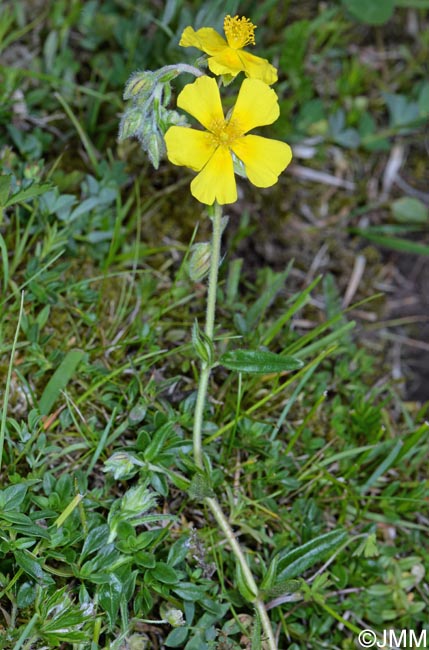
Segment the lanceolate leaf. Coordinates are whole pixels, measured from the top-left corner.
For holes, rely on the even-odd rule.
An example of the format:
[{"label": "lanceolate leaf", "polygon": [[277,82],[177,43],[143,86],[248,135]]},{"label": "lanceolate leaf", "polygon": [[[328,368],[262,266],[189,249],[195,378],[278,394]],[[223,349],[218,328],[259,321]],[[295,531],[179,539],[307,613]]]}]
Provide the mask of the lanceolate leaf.
[{"label": "lanceolate leaf", "polygon": [[340,529],[337,529],[321,535],[297,548],[292,550],[281,556],[278,564],[279,570],[277,577],[277,582],[290,579],[299,576],[305,571],[322,561],[331,554],[346,540],[347,536],[346,532]]},{"label": "lanceolate leaf", "polygon": [[267,351],[249,350],[235,350],[223,354],[220,359],[220,364],[227,368],[238,372],[259,373],[267,374],[268,373],[275,373],[300,369],[303,365],[302,361],[293,357],[285,356]]}]

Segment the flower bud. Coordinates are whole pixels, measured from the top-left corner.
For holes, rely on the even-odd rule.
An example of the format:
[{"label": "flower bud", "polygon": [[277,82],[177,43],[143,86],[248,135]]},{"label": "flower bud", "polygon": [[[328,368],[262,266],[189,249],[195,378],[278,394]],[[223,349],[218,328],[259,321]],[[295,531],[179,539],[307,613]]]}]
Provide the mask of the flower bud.
[{"label": "flower bud", "polygon": [[129,650],[148,650],[152,645],[148,636],[144,634],[135,634],[131,635],[128,639],[128,646]]},{"label": "flower bud", "polygon": [[143,72],[137,72],[131,75],[131,76],[126,84],[123,96],[124,100],[135,98],[142,93],[146,94],[151,92],[154,84],[156,81],[156,75],[150,71],[145,71]]},{"label": "flower bud", "polygon": [[112,473],[115,479],[127,479],[133,476],[139,469],[135,466],[141,464],[137,459],[127,452],[115,452],[110,458],[105,461],[103,471],[105,472]]},{"label": "flower bud", "polygon": [[207,274],[210,268],[211,246],[209,242],[205,242],[194,244],[191,249],[192,251],[188,268],[189,277],[195,282],[201,282]]},{"label": "flower bud", "polygon": [[182,611],[178,609],[171,608],[167,610],[163,613],[163,617],[172,627],[176,627],[183,626],[185,623]]},{"label": "flower bud", "polygon": [[120,122],[118,139],[120,141],[138,134],[144,125],[146,115],[144,110],[140,107],[136,107],[127,110],[123,115]]},{"label": "flower bud", "polygon": [[146,150],[148,154],[150,160],[154,168],[158,169],[161,158],[165,155],[165,148],[164,139],[158,131],[153,131],[147,140],[146,145]]}]

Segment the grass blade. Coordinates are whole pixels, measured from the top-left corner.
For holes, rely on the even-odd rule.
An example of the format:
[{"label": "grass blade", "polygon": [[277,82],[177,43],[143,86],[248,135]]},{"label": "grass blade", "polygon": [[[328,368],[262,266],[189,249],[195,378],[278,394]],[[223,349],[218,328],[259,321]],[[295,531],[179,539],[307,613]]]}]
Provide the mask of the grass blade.
[{"label": "grass blade", "polygon": [[9,397],[10,393],[11,378],[13,366],[13,362],[18,339],[23,311],[24,299],[24,292],[21,292],[21,298],[20,309],[18,317],[18,321],[13,342],[8,369],[4,394],[4,400],[1,417],[0,428],[0,469],[1,469],[3,450],[6,427],[6,421]]},{"label": "grass blade", "polygon": [[429,246],[416,242],[397,237],[393,237],[375,234],[365,230],[353,229],[353,233],[362,236],[371,241],[379,245],[395,250],[407,253],[418,254],[428,256],[429,254]]},{"label": "grass blade", "polygon": [[58,398],[61,392],[66,386],[73,375],[78,365],[84,356],[84,352],[76,349],[77,350],[70,350],[52,376],[44,390],[39,403],[40,411],[42,415],[48,415],[50,412],[52,407]]},{"label": "grass blade", "polygon": [[96,151],[88,136],[84,130],[81,124],[74,114],[72,110],[69,105],[63,97],[58,92],[54,94],[64,109],[72,123],[78,133],[82,143],[86,151],[91,162],[93,169],[98,174],[99,168]]}]

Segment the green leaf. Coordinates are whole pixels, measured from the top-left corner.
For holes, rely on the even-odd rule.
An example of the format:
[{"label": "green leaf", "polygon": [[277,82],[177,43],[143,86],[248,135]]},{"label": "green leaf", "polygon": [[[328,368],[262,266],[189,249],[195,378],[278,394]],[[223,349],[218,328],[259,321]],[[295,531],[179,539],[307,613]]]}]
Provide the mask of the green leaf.
[{"label": "green leaf", "polygon": [[151,552],[142,551],[142,550],[133,553],[134,562],[140,566],[150,569],[154,568],[156,564],[155,555]]},{"label": "green leaf", "polygon": [[393,15],[395,4],[395,0],[342,0],[342,3],[351,14],[360,21],[372,25],[380,25],[388,21]]},{"label": "green leaf", "polygon": [[76,643],[85,641],[87,634],[82,628],[93,622],[92,608],[74,604],[68,595],[66,586],[61,589],[56,590],[49,598],[45,597],[40,604],[40,634],[49,647],[58,647],[65,643]]},{"label": "green leaf", "polygon": [[246,601],[250,602],[254,602],[258,595],[258,593],[253,591],[251,585],[249,585],[238,561],[236,564],[236,578],[235,582],[237,586],[240,593]]},{"label": "green leaf", "polygon": [[362,555],[366,558],[371,557],[377,557],[380,553],[380,552],[377,546],[377,542],[375,533],[371,533],[367,535],[367,536],[353,553],[353,557],[354,556],[358,557]]},{"label": "green leaf", "polygon": [[360,235],[377,244],[394,250],[398,250],[403,252],[428,256],[429,254],[429,246],[418,242],[410,241],[406,239],[397,237],[392,237],[381,235],[374,233],[369,229],[356,229],[354,228],[349,230],[355,234]]},{"label": "green leaf", "polygon": [[[384,92],[383,95],[389,110],[390,126],[395,128],[408,125],[419,119],[419,107],[417,103],[409,100],[407,96],[398,94]],[[399,132],[408,132],[401,129]]]},{"label": "green leaf", "polygon": [[180,627],[172,630],[168,635],[163,644],[167,647],[175,648],[180,647],[184,648],[183,643],[185,642],[189,632],[189,629],[186,627]]},{"label": "green leaf", "polygon": [[399,456],[403,446],[403,442],[400,438],[394,446],[380,464],[376,468],[361,487],[359,491],[363,494],[375,484],[380,477],[384,474],[392,467]]},{"label": "green leaf", "polygon": [[272,586],[274,582],[277,573],[278,563],[278,556],[275,556],[271,562],[266,573],[263,578],[260,584],[260,589],[263,591],[268,591]]},{"label": "green leaf", "polygon": [[19,588],[16,600],[19,608],[26,608],[30,606],[34,601],[36,597],[37,593],[34,582],[23,582]]},{"label": "green leaf", "polygon": [[166,584],[175,584],[178,580],[178,576],[175,570],[163,562],[157,562],[154,568],[150,570],[151,575],[159,581]]},{"label": "green leaf", "polygon": [[290,580],[285,580],[277,582],[269,589],[264,591],[264,595],[266,600],[270,599],[286,594],[292,594],[297,593],[301,589],[303,580],[292,579]]},{"label": "green leaf", "polygon": [[[106,539],[105,545],[99,549],[98,553],[94,557],[83,564],[80,568],[77,575],[83,579],[91,579],[91,581],[102,582],[106,581],[105,576],[109,573],[111,566],[118,562],[121,556],[114,548],[113,544],[108,544]],[[99,574],[99,578],[96,580],[93,579]]]},{"label": "green leaf", "polygon": [[9,194],[11,182],[11,175],[0,175],[0,208],[6,206],[7,201]]},{"label": "green leaf", "polygon": [[3,510],[1,513],[1,520],[9,522],[15,524],[24,525],[28,525],[32,524],[32,520],[28,516],[23,513],[17,511],[9,510]]},{"label": "green leaf", "polygon": [[0,511],[10,511],[17,510],[22,503],[26,495],[27,489],[27,485],[23,483],[17,483],[19,484],[12,485],[6,488],[0,492]]},{"label": "green leaf", "polygon": [[44,390],[40,400],[39,407],[42,415],[48,415],[56,401],[73,375],[78,365],[84,356],[84,352],[76,349],[68,351],[65,357],[57,369],[52,376]]},{"label": "green leaf", "polygon": [[418,429],[403,437],[402,439],[404,443],[400,452],[397,457],[397,461],[399,461],[404,457],[412,450],[418,449],[418,444],[421,440],[421,439],[426,437],[429,431],[429,426],[427,422],[424,422]]},{"label": "green leaf", "polygon": [[144,460],[148,462],[152,462],[156,459],[167,440],[172,431],[172,422],[167,422],[159,428],[155,433],[151,441],[144,451]]},{"label": "green leaf", "polygon": [[34,183],[26,188],[18,190],[18,191],[7,199],[3,207],[8,207],[17,203],[22,203],[26,201],[30,200],[47,192],[51,187],[49,183],[41,184]]},{"label": "green leaf", "polygon": [[281,332],[286,324],[290,321],[294,314],[298,311],[309,301],[311,292],[315,288],[322,278],[321,274],[312,281],[306,288],[295,296],[291,305],[266,331],[264,335],[263,342],[264,345],[268,346],[273,339]]},{"label": "green leaf", "polygon": [[17,563],[24,571],[28,575],[38,582],[44,585],[53,584],[54,582],[52,578],[43,570],[38,560],[30,552],[23,550],[16,550],[14,553],[15,559]]},{"label": "green leaf", "polygon": [[112,573],[109,582],[100,585],[98,593],[99,602],[101,606],[105,611],[109,620],[110,626],[113,627],[116,621],[118,614],[120,605],[123,598],[123,586],[122,582],[115,573]]},{"label": "green leaf", "polygon": [[270,272],[266,281],[268,285],[263,291],[260,296],[252,306],[247,311],[245,315],[245,319],[247,326],[247,331],[249,331],[256,326],[257,323],[260,322],[269,307],[273,302],[280,291],[284,288],[285,282],[291,270],[293,262],[290,262],[284,272],[280,273],[276,273]]},{"label": "green leaf", "polygon": [[352,128],[347,128],[349,129],[345,129],[337,134],[334,139],[336,143],[342,146],[350,148],[356,148],[359,146],[361,138],[357,130]]},{"label": "green leaf", "polygon": [[85,539],[80,556],[81,563],[88,555],[97,551],[106,544],[106,540],[109,534],[109,528],[105,523],[90,530]]},{"label": "green leaf", "polygon": [[334,551],[346,540],[347,536],[346,532],[340,529],[338,529],[319,536],[298,548],[280,555],[279,566],[279,572],[277,575],[277,582],[287,580],[300,575],[316,564],[320,563],[323,559]]},{"label": "green leaf", "polygon": [[255,615],[252,635],[251,646],[252,650],[262,650],[261,637],[261,623],[259,614],[256,610]]},{"label": "green leaf", "polygon": [[220,364],[229,369],[239,372],[260,373],[264,374],[295,370],[300,368],[304,365],[302,361],[293,357],[284,356],[267,351],[251,350],[233,350],[222,355],[220,359]]},{"label": "green leaf", "polygon": [[185,536],[180,538],[174,542],[171,546],[169,550],[167,559],[169,566],[174,566],[179,563],[183,561],[189,552],[189,536]]},{"label": "green leaf", "polygon": [[9,523],[13,524],[13,529],[15,533],[19,533],[33,537],[39,537],[50,540],[50,534],[47,529],[32,522],[30,518],[23,514],[15,511],[8,511],[1,514],[0,519]]},{"label": "green leaf", "polygon": [[201,585],[196,585],[192,583],[188,582],[183,582],[172,590],[184,600],[189,601],[197,601],[205,597],[205,592],[208,587]]},{"label": "green leaf", "polygon": [[188,489],[188,493],[190,498],[197,501],[202,501],[206,498],[214,497],[214,492],[212,488],[210,483],[209,478],[202,474],[198,473],[199,474],[195,474]]},{"label": "green leaf", "polygon": [[421,200],[410,197],[403,197],[392,202],[391,209],[393,216],[398,222],[415,223],[427,223],[429,219],[429,210]]},{"label": "green leaf", "polygon": [[193,324],[192,331],[192,344],[195,352],[204,364],[211,365],[213,364],[214,353],[213,342],[199,327],[197,320],[195,320]]}]

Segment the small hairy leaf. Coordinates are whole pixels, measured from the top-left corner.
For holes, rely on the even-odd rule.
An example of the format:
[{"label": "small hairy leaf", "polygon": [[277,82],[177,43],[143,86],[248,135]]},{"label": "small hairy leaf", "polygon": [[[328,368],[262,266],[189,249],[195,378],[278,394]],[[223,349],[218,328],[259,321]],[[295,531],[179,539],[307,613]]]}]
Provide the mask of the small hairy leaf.
[{"label": "small hairy leaf", "polygon": [[222,355],[220,359],[220,364],[227,368],[238,372],[261,373],[265,374],[274,373],[299,369],[303,366],[303,362],[297,358],[285,356],[267,351],[251,350],[233,350]]},{"label": "small hairy leaf", "polygon": [[346,532],[340,529],[337,529],[321,535],[297,548],[287,552],[281,556],[278,564],[279,570],[277,577],[277,582],[294,578],[321,561],[328,555],[334,552],[345,540],[347,536]]}]

